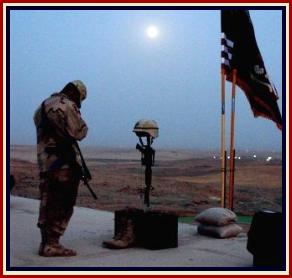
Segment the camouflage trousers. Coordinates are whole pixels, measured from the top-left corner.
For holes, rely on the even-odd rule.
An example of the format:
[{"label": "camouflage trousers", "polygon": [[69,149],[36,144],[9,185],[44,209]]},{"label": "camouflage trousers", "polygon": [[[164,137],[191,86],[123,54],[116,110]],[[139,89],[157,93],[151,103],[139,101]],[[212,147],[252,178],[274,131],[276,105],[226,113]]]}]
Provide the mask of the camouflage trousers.
[{"label": "camouflage trousers", "polygon": [[55,233],[59,235],[63,235],[68,225],[70,219],[73,213],[73,208],[76,202],[80,177],[79,173],[74,169],[61,169],[51,172],[47,173],[41,177],[40,188],[40,203],[38,223],[38,227],[42,230],[46,232],[51,232]]}]

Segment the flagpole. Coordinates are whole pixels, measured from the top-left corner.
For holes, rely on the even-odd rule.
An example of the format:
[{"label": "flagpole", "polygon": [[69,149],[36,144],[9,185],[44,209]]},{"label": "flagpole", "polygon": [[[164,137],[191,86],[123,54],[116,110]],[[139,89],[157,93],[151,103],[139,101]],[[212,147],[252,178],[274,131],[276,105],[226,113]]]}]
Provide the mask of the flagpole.
[{"label": "flagpole", "polygon": [[230,147],[230,162],[229,189],[229,207],[233,212],[234,206],[234,162],[235,158],[234,139],[234,135],[235,115],[235,100],[236,86],[236,82],[237,70],[233,68],[232,73],[232,93],[231,114],[231,126]]},{"label": "flagpole", "polygon": [[226,161],[225,156],[226,158],[225,145],[225,79],[226,81],[225,75],[225,71],[223,67],[221,70],[221,207],[225,208],[225,200],[226,192],[225,194],[226,184]]},{"label": "flagpole", "polygon": [[225,165],[224,176],[224,198],[223,207],[226,208],[226,181],[227,171],[226,167],[227,163],[227,152],[225,149],[224,154],[224,161]]}]

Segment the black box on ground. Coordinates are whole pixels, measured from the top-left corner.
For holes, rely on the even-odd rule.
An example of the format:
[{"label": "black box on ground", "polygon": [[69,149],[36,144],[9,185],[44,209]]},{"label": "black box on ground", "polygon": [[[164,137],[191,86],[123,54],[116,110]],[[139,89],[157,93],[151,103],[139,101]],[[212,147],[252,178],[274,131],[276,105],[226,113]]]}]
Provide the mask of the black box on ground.
[{"label": "black box on ground", "polygon": [[131,219],[134,227],[134,232],[136,239],[136,245],[148,249],[155,250],[169,248],[174,248],[178,246],[178,216],[172,213],[165,212],[159,211],[145,211],[138,209],[125,209],[123,210],[115,211],[115,236],[122,231],[123,227],[123,218]]}]

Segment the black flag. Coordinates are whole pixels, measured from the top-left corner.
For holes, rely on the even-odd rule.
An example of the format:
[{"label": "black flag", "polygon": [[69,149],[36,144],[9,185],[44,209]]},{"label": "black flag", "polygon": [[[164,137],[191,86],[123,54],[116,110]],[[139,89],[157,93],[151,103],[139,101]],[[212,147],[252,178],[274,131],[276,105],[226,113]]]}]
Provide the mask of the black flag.
[{"label": "black flag", "polygon": [[221,10],[221,26],[222,34],[221,43],[222,47],[221,56],[222,61],[221,65],[225,72],[228,81],[232,81],[232,70],[236,69],[237,73],[236,84],[245,92],[255,117],[260,116],[267,118],[275,122],[278,128],[282,130],[282,119],[277,102],[278,97],[277,90],[270,80],[266,71],[262,57],[258,48],[251,19],[248,11],[244,10]]}]

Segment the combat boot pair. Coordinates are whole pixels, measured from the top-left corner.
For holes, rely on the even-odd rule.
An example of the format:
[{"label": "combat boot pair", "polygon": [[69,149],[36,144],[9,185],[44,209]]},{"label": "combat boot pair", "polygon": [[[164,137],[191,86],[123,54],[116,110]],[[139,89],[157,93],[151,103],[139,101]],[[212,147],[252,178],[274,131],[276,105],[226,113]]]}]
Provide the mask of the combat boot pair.
[{"label": "combat boot pair", "polygon": [[65,256],[63,257],[72,256],[76,256],[77,252],[71,249],[68,249],[61,245],[59,242],[60,235],[56,233],[52,232],[49,232],[42,229],[41,232],[42,241],[41,241],[38,254],[41,256],[48,257]]},{"label": "combat boot pair", "polygon": [[132,247],[136,244],[136,239],[134,231],[134,224],[133,220],[126,217],[122,217],[120,225],[120,229],[117,234],[112,240],[104,241],[103,244],[104,247],[112,249],[122,249]]}]

